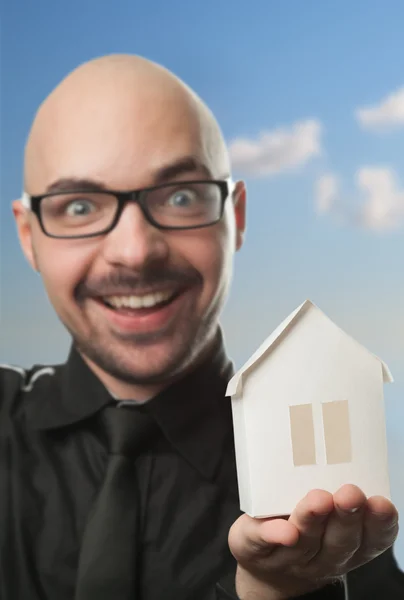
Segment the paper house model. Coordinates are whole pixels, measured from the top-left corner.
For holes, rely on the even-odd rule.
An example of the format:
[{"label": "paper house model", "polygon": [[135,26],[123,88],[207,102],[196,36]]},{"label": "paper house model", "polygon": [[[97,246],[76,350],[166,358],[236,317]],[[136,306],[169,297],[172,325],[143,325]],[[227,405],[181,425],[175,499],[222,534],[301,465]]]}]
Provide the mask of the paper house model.
[{"label": "paper house model", "polygon": [[266,340],[228,383],[227,396],[231,396],[237,470],[241,510],[253,517],[266,517],[290,514],[301,499],[312,489],[322,489],[335,493],[340,486],[350,483],[359,486],[367,496],[380,495],[390,498],[383,390],[383,383],[394,381],[387,365],[339,328],[316,306],[307,299]]}]

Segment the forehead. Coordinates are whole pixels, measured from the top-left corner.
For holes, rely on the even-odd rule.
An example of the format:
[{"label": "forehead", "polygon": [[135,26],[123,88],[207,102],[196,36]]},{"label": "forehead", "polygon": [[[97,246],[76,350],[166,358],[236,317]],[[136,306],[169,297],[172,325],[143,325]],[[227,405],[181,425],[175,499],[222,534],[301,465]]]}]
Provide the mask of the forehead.
[{"label": "forehead", "polygon": [[164,166],[187,156],[193,156],[213,172],[209,154],[206,149],[209,145],[205,139],[208,133],[202,125],[194,107],[174,94],[162,96],[155,94],[150,97],[137,98],[133,95],[117,95],[111,90],[100,97],[95,96],[92,101],[80,102],[80,95],[69,98],[47,114],[38,125],[36,138],[27,156],[26,171],[27,179],[30,183],[30,193],[40,193],[54,181],[66,177],[82,178],[97,180],[114,189],[129,189],[151,184],[150,175]]}]

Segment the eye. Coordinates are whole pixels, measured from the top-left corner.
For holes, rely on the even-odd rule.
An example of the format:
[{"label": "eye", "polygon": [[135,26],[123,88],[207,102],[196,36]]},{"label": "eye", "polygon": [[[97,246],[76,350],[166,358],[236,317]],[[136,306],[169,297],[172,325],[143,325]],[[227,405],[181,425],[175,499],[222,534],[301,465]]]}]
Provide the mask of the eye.
[{"label": "eye", "polygon": [[94,209],[92,202],[86,199],[77,199],[72,201],[66,206],[65,213],[69,216],[85,216],[92,212]]},{"label": "eye", "polygon": [[196,203],[199,199],[198,195],[195,191],[188,189],[184,189],[182,190],[178,190],[173,193],[168,199],[166,203],[173,207],[186,208]]}]

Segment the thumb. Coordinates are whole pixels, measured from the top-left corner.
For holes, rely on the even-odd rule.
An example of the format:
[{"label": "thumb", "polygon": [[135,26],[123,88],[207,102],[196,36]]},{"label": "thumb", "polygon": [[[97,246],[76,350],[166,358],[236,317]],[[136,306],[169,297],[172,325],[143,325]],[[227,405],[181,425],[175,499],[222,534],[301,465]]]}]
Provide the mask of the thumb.
[{"label": "thumb", "polygon": [[295,525],[289,521],[281,518],[261,519],[257,519],[244,514],[235,521],[229,532],[228,541],[230,550],[237,561],[243,563],[253,561],[261,557],[270,555],[277,547],[282,546],[292,547],[296,544],[299,538],[299,532]]}]

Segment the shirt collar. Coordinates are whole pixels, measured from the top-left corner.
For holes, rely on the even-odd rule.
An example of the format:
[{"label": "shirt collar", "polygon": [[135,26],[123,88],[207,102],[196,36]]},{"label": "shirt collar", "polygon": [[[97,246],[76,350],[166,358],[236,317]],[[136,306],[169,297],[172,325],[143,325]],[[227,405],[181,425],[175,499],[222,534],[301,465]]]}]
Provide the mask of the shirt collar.
[{"label": "shirt collar", "polygon": [[[225,395],[227,384],[233,373],[233,365],[226,356],[222,332],[219,328],[214,346],[208,358],[194,370],[144,404],[154,417],[167,440],[196,468],[207,478],[212,478],[219,465],[224,447],[232,433],[231,401]],[[33,428],[41,430],[55,429],[75,424],[93,416],[109,403],[117,402],[87,365],[75,347],[72,346],[66,364],[55,368],[55,375],[49,379],[37,380],[36,385],[41,399],[37,402],[30,402],[27,407],[28,421]]]},{"label": "shirt collar", "polygon": [[71,425],[92,416],[102,408],[114,400],[106,388],[87,365],[76,348],[72,344],[66,364],[54,367],[54,376],[38,378],[33,389],[34,396],[39,396],[37,401],[31,401],[26,408],[28,422],[32,428],[42,430],[55,429]]}]

